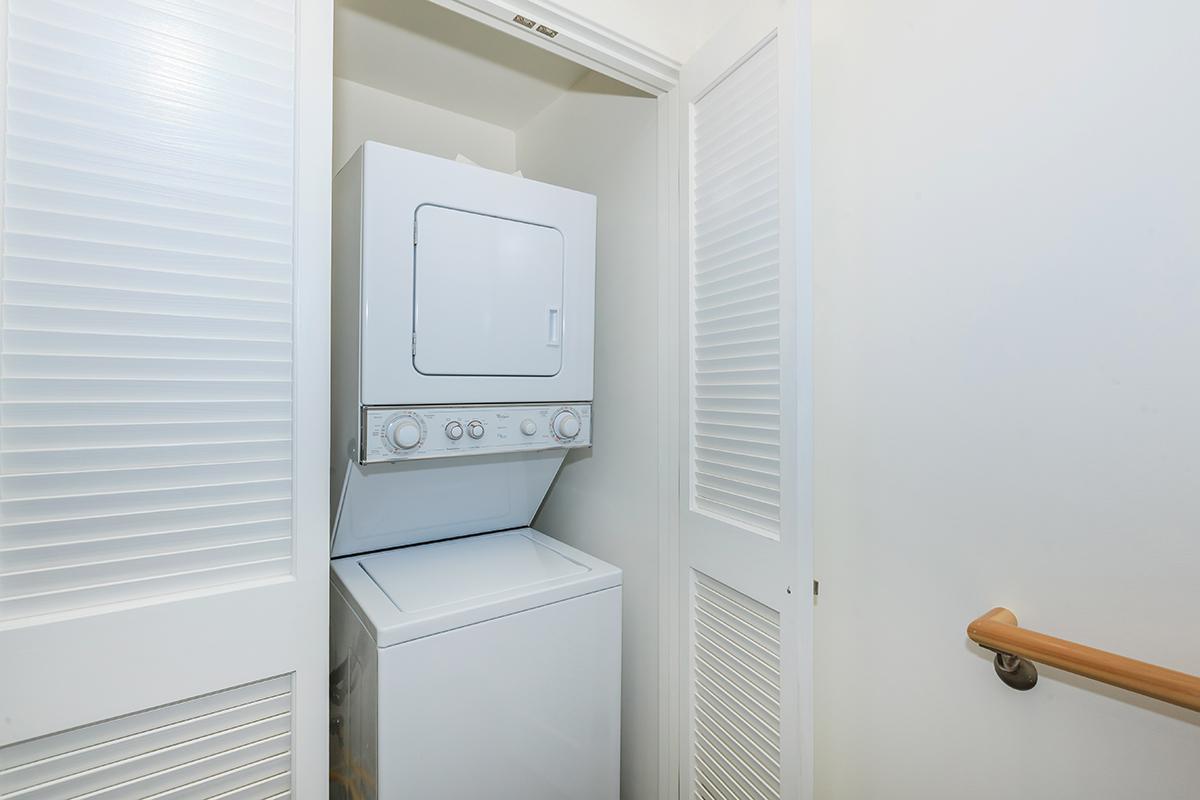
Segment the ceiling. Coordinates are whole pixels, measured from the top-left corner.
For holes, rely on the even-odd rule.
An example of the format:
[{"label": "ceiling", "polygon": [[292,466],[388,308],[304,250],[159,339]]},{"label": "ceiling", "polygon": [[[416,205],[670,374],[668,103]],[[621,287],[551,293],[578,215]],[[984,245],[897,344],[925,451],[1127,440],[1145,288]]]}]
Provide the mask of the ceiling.
[{"label": "ceiling", "polygon": [[339,77],[516,130],[560,96],[590,70],[575,63],[424,0],[336,0],[334,42],[334,73]]}]

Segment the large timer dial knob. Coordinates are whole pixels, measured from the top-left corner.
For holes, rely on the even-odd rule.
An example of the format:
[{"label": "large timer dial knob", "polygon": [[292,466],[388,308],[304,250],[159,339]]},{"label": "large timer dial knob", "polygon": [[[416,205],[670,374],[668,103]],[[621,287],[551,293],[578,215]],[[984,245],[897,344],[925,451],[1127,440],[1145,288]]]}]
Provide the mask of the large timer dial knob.
[{"label": "large timer dial knob", "polygon": [[579,417],[574,411],[568,410],[564,410],[557,413],[552,422],[552,428],[555,435],[562,440],[572,440],[578,435],[581,429],[581,423]]},{"label": "large timer dial knob", "polygon": [[409,450],[415,447],[420,443],[422,430],[421,426],[417,419],[409,414],[394,419],[388,423],[386,431],[388,440],[397,448],[403,450]]}]

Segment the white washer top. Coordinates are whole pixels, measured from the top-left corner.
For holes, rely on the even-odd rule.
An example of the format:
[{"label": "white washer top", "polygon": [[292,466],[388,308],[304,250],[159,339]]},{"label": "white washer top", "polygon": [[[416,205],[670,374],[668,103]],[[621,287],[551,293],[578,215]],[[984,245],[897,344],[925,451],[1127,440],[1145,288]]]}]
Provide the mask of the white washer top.
[{"label": "white washer top", "polygon": [[411,547],[363,557],[358,561],[366,572],[402,612],[413,613],[501,594],[588,572],[588,568],[523,534],[515,532],[489,536],[475,536]]},{"label": "white washer top", "polygon": [[534,530],[525,528],[472,536],[335,559],[332,563],[333,584],[358,614],[381,648],[621,585],[621,570]]}]

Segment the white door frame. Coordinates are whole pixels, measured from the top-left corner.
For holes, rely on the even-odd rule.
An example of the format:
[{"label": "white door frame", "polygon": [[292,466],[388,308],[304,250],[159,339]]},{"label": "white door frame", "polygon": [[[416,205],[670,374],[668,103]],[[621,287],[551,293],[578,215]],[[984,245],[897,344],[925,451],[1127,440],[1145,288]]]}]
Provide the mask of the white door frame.
[{"label": "white door frame", "polygon": [[660,243],[659,266],[659,385],[658,389],[659,517],[659,660],[660,666],[659,699],[660,749],[659,758],[659,799],[680,797],[679,753],[680,673],[681,654],[679,647],[679,497],[680,321],[679,287],[687,275],[680,257],[680,232],[682,224],[680,208],[679,91],[674,89],[659,99],[659,207]]}]

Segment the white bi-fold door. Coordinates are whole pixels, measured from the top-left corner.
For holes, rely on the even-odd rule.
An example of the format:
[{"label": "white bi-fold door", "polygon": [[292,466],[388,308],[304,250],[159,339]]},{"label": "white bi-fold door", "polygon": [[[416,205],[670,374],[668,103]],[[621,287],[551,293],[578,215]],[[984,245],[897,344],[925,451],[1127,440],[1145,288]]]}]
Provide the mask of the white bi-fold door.
[{"label": "white bi-fold door", "polygon": [[172,0],[10,0],[0,6],[3,48],[3,241],[0,361],[0,797],[43,798],[324,797],[326,786],[328,303],[331,8],[320,0],[191,3]]},{"label": "white bi-fold door", "polygon": [[811,288],[808,161],[808,7],[804,3],[754,0],[683,68],[680,81],[681,271],[679,587],[680,651],[680,795],[701,800],[769,800],[811,797],[812,786],[811,369]]}]

